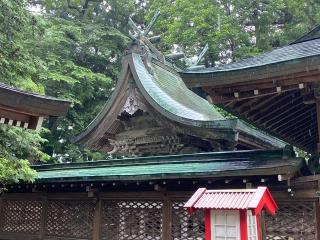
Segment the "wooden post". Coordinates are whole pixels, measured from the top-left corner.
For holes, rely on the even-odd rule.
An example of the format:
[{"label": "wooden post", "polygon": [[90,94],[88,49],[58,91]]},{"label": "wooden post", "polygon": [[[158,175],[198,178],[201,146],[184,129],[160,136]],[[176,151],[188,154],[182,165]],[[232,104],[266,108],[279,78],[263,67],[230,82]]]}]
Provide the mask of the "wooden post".
[{"label": "wooden post", "polygon": [[263,211],[261,212],[260,223],[261,233],[260,237],[261,235],[261,240],[265,240],[266,238],[266,233],[265,218],[265,211]]},{"label": "wooden post", "polygon": [[319,201],[315,201],[314,203],[315,219],[315,226],[316,238],[314,239],[320,240],[320,208]]},{"label": "wooden post", "polygon": [[172,204],[171,200],[166,197],[164,200],[163,206],[162,219],[162,240],[169,240],[171,239],[172,225]]},{"label": "wooden post", "polygon": [[41,197],[42,201],[42,209],[40,223],[39,237],[40,239],[44,239],[45,238],[46,230],[47,213],[48,207],[48,202],[46,194]]},{"label": "wooden post", "polygon": [[3,230],[3,222],[2,224],[3,220],[3,215],[4,217],[3,210],[3,197],[0,196],[0,232],[4,231]]},{"label": "wooden post", "polygon": [[101,231],[101,219],[102,203],[101,199],[98,197],[96,204],[96,206],[94,214],[93,225],[93,240],[98,240],[100,239]]},{"label": "wooden post", "polygon": [[[317,151],[319,155],[320,152],[320,101],[319,97],[316,97],[316,106],[317,120],[317,124],[318,136]],[[318,164],[317,162],[316,164]]]}]

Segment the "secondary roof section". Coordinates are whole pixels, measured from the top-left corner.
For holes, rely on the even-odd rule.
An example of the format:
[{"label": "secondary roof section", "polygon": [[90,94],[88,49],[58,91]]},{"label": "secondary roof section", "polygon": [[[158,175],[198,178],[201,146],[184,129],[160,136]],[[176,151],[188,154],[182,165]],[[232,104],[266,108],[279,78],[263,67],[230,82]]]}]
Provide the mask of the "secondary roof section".
[{"label": "secondary roof section", "polygon": [[39,130],[41,128],[43,119],[46,117],[57,117],[66,115],[71,103],[68,101],[63,99],[59,99],[43,95],[33,93],[14,88],[5,84],[0,83],[0,123],[3,123],[20,127]]},{"label": "secondary roof section", "polygon": [[216,67],[200,70],[181,72],[181,76],[189,88],[200,87],[208,94],[207,98],[214,104],[219,105],[240,118],[265,131],[285,141],[310,153],[315,153],[320,152],[320,143],[319,125],[320,113],[319,86],[320,71],[319,67],[320,61],[320,39],[319,26],[312,31],[291,44],[251,58],[246,59],[233,63]]},{"label": "secondary roof section", "polygon": [[280,150],[271,150],[267,151],[263,150],[239,151],[189,154],[133,158],[117,159],[91,162],[77,163],[51,164],[38,165],[33,167],[38,173],[38,182],[61,182],[84,181],[113,181],[150,180],[155,179],[200,178],[243,177],[244,176],[276,176],[280,174],[293,176],[303,165],[303,160],[299,158],[295,158],[292,152],[282,149]]}]

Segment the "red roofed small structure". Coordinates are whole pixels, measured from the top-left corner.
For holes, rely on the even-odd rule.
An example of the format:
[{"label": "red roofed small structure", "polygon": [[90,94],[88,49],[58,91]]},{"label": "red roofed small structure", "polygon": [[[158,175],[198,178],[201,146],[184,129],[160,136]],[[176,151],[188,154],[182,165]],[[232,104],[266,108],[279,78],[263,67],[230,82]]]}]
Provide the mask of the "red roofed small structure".
[{"label": "red roofed small structure", "polygon": [[187,208],[190,214],[195,211],[201,209],[205,211],[205,239],[208,240],[229,239],[252,240],[261,240],[260,218],[262,209],[264,209],[272,215],[275,215],[277,209],[277,205],[273,199],[269,191],[266,187],[259,187],[256,189],[243,189],[221,190],[208,190],[205,188],[199,188],[183,207]]}]

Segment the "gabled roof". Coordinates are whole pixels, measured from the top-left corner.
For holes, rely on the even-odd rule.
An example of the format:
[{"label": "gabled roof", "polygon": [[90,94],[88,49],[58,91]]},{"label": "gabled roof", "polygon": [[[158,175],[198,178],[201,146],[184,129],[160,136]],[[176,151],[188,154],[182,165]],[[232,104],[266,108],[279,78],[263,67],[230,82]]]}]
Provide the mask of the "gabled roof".
[{"label": "gabled roof", "polygon": [[111,151],[112,147],[106,143],[109,136],[116,134],[121,127],[118,120],[118,116],[130,95],[128,89],[130,84],[134,83],[138,87],[133,91],[141,93],[141,98],[157,112],[162,116],[171,121],[177,124],[181,124],[186,127],[200,129],[200,128],[219,133],[228,134],[234,139],[237,132],[243,133],[247,139],[247,137],[256,139],[261,147],[265,144],[274,148],[280,148],[285,146],[284,143],[275,138],[260,132],[260,131],[247,125],[236,119],[226,119],[207,101],[188,89],[179,75],[173,68],[168,65],[153,58],[151,60],[149,69],[143,61],[141,55],[136,53],[128,53],[123,59],[122,70],[115,89],[110,99],[99,114],[88,126],[83,132],[73,139],[74,142],[79,143],[85,146],[96,150]]},{"label": "gabled roof", "polygon": [[270,193],[267,187],[259,187],[256,189],[242,189],[220,190],[208,190],[205,188],[199,188],[194,194],[187,202],[184,206],[190,212],[200,209],[232,210],[242,210],[240,209],[252,210],[255,215],[260,213],[264,207],[270,214],[275,215],[276,209],[277,211],[277,206]]},{"label": "gabled roof", "polygon": [[59,99],[43,95],[33,93],[14,88],[5,84],[0,83],[0,123],[5,123],[11,125],[20,126],[26,128],[35,129],[39,129],[41,126],[43,118],[48,116],[57,117],[66,115],[71,103],[68,101],[63,99]]},{"label": "gabled roof", "polygon": [[98,181],[137,180],[165,179],[188,178],[208,178],[252,176],[276,176],[279,174],[295,174],[303,165],[303,160],[299,158],[295,158],[292,152],[283,149],[281,150],[261,150],[241,151],[188,154],[161,156],[132,158],[117,159],[101,161],[78,163],[50,164],[38,165],[33,167],[38,173],[38,182]]}]

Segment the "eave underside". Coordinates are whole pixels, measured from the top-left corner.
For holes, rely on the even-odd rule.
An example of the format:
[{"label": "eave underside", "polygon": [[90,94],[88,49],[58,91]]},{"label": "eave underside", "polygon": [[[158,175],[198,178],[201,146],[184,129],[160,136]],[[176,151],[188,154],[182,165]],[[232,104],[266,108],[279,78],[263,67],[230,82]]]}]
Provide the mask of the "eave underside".
[{"label": "eave underside", "polygon": [[320,61],[319,55],[313,57],[295,61],[290,63],[266,66],[262,68],[257,68],[247,69],[230,73],[226,73],[223,75],[212,73],[211,76],[202,74],[198,75],[199,77],[188,75],[186,80],[189,87],[200,86],[208,94],[208,98],[213,104],[217,104],[238,117],[267,132],[285,141],[310,153],[314,153],[318,152],[319,134],[317,111],[317,103],[319,106],[319,91],[320,71],[318,68]]}]

